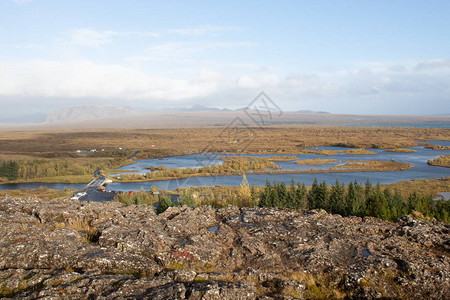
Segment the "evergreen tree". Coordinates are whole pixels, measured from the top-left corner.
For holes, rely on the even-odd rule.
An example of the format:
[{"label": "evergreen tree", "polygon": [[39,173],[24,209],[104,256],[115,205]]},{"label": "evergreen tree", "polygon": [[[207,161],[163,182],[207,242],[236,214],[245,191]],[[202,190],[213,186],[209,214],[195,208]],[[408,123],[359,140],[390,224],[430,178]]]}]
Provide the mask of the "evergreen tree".
[{"label": "evergreen tree", "polygon": [[360,184],[355,180],[354,184],[353,184],[355,191],[355,198],[356,196],[355,202],[352,203],[352,210],[351,214],[357,216],[364,216],[366,208],[366,198],[365,191],[361,184]]},{"label": "evergreen tree", "polygon": [[172,206],[172,202],[168,195],[164,195],[166,196],[161,197],[159,201],[156,213],[159,214],[163,212],[168,208],[171,206]]},{"label": "evergreen tree", "polygon": [[408,209],[408,213],[409,215],[412,211],[417,210],[417,209],[419,206],[419,196],[415,190],[414,192],[409,195],[407,202]]},{"label": "evergreen tree", "polygon": [[346,212],[350,215],[358,215],[357,209],[357,205],[356,205],[358,200],[357,197],[357,195],[355,187],[352,181],[351,181],[348,186],[346,195],[345,200],[346,200],[346,204],[345,208]]},{"label": "evergreen tree", "polygon": [[316,201],[317,208],[328,210],[329,208],[329,194],[327,185],[325,181],[326,180],[323,180],[319,187],[318,191],[317,202]]},{"label": "evergreen tree", "polygon": [[436,214],[435,216],[438,221],[443,222],[450,222],[450,205],[449,201],[446,201],[442,198],[438,200],[436,204]]},{"label": "evergreen tree", "polygon": [[310,190],[307,197],[308,201],[308,205],[310,209],[314,209],[317,208],[318,199],[319,195],[319,191],[320,187],[318,183],[317,178],[314,178],[314,180]]},{"label": "evergreen tree", "polygon": [[271,202],[271,185],[269,181],[270,180],[266,180],[266,184],[263,190],[260,195],[260,198],[259,207],[269,207]]},{"label": "evergreen tree", "polygon": [[436,215],[436,202],[431,194],[428,194],[423,196],[424,200],[423,198],[424,205],[426,209],[425,214],[428,216],[432,217]]},{"label": "evergreen tree", "polygon": [[307,196],[308,193],[305,184],[302,184],[298,183],[295,193],[294,208],[299,209],[307,209],[308,205]]},{"label": "evergreen tree", "polygon": [[289,189],[288,192],[286,204],[286,207],[291,208],[296,208],[296,187],[294,178],[292,176],[291,180],[291,184]]},{"label": "evergreen tree", "polygon": [[279,207],[280,203],[280,201],[278,191],[278,186],[277,182],[274,181],[274,186],[271,188],[270,193],[270,198],[269,207]]},{"label": "evergreen tree", "polygon": [[276,207],[281,208],[286,208],[287,206],[288,196],[288,192],[286,186],[287,185],[283,182],[279,183],[281,184],[276,185],[277,189],[278,199],[278,205],[276,205]]},{"label": "evergreen tree", "polygon": [[336,183],[332,186],[330,195],[329,200],[329,211],[332,213],[339,214],[343,216],[347,216],[346,209],[346,203],[344,186],[339,183],[338,179],[336,179]]},{"label": "evergreen tree", "polygon": [[189,207],[194,207],[196,206],[196,202],[192,193],[187,190],[186,190],[182,192],[180,196],[180,200],[179,205],[181,206],[185,205]]},{"label": "evergreen tree", "polygon": [[365,189],[365,195],[366,199],[369,197],[372,192],[372,185],[369,179],[366,180]]},{"label": "evergreen tree", "polygon": [[391,215],[390,219],[391,221],[395,221],[401,217],[408,214],[408,208],[405,202],[404,202],[400,193],[398,190],[395,190],[394,194],[392,197],[390,202],[388,203],[391,210]]},{"label": "evergreen tree", "polygon": [[383,191],[384,196],[387,202],[389,207],[391,208],[391,206],[389,204],[393,202],[393,195],[391,191],[387,186]]},{"label": "evergreen tree", "polygon": [[369,195],[367,199],[367,211],[366,213],[367,215],[379,218],[386,220],[389,220],[390,216],[390,211],[388,205],[388,204],[379,184],[377,184],[376,188]]},{"label": "evergreen tree", "polygon": [[251,194],[251,207],[256,207],[257,199],[257,194],[255,186],[252,184],[250,192]]},{"label": "evergreen tree", "polygon": [[15,161],[5,161],[0,164],[0,177],[3,177],[8,179],[9,180],[16,180],[18,179],[19,171],[19,166],[17,162]]}]

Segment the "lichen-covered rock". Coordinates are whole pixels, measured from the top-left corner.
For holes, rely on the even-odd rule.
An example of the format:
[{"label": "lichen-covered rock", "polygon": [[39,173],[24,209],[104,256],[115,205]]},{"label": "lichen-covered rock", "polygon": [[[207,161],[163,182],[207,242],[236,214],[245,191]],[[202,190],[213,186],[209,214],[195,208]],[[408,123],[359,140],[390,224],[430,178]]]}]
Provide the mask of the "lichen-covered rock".
[{"label": "lichen-covered rock", "polygon": [[226,207],[222,209],[177,207],[171,208],[156,216],[151,206],[127,206],[117,203],[91,203],[63,200],[46,201],[34,198],[2,198],[0,202],[0,297],[59,299],[63,298],[80,299],[201,299],[340,298],[408,298],[445,299],[450,288],[450,226],[406,216],[395,224],[373,218],[343,217],[318,210],[306,212],[295,210]]}]

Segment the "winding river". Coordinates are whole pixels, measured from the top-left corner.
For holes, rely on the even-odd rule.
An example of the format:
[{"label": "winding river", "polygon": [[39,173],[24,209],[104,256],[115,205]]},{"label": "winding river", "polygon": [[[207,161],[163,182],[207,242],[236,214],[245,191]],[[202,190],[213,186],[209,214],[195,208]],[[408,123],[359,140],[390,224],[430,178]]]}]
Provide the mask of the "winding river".
[{"label": "winding river", "polygon": [[[294,156],[300,159],[309,159],[318,158],[335,159],[339,162],[320,165],[298,165],[293,161],[275,162],[283,170],[294,170],[314,168],[325,168],[329,166],[342,164],[347,160],[393,160],[397,162],[410,163],[414,168],[400,171],[380,172],[354,172],[303,174],[276,174],[252,175],[250,171],[247,175],[247,179],[250,185],[261,186],[265,184],[266,180],[290,183],[292,179],[310,186],[316,177],[319,181],[325,180],[329,184],[333,184],[337,179],[342,183],[348,183],[355,180],[363,183],[368,179],[373,183],[387,184],[406,180],[432,178],[450,177],[450,168],[427,165],[427,160],[444,155],[450,155],[450,150],[437,150],[427,149],[422,146],[409,148],[418,152],[389,152],[378,149],[369,149],[377,154],[371,155],[351,155],[340,153],[333,155],[309,154],[299,154],[295,155],[287,154],[256,154],[252,155],[244,154],[240,156],[264,157],[279,156]],[[135,191],[143,189],[150,190],[153,185],[160,189],[173,190],[181,187],[218,185],[237,186],[242,183],[242,175],[230,175],[225,176],[195,177],[180,179],[131,183],[113,182],[107,186],[107,190],[116,191]],[[119,168],[116,174],[125,173],[143,173],[150,172],[149,168],[163,165],[168,168],[193,168],[223,163],[219,158],[225,155],[195,154],[156,159],[140,160],[133,164]],[[22,183],[20,184],[6,184],[0,185],[0,190],[45,187],[58,190],[66,188],[81,189],[85,184],[60,184],[38,183]],[[318,150],[348,150],[348,148],[330,147],[319,147]],[[450,145],[449,141],[435,141],[430,143],[441,145]],[[233,154],[228,156],[237,156]]]}]

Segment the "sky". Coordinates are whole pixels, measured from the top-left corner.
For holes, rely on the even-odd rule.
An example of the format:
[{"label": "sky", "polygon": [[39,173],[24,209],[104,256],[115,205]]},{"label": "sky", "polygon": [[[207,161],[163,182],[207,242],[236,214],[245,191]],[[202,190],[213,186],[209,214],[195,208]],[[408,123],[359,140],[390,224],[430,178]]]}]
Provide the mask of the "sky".
[{"label": "sky", "polygon": [[450,1],[407,1],[361,0],[233,1],[47,0],[0,0],[0,120],[23,115],[44,113],[64,107],[89,104],[126,106],[147,111],[170,107],[188,107],[195,105],[235,109],[247,106],[262,90],[284,111],[309,110],[356,114],[450,114]]}]

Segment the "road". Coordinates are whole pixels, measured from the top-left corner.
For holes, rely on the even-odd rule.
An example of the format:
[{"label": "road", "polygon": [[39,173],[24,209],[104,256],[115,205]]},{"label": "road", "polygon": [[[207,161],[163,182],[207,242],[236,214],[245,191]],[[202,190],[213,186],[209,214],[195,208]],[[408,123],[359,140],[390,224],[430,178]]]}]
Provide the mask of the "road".
[{"label": "road", "polygon": [[78,192],[86,192],[86,195],[79,198],[80,201],[86,201],[101,202],[112,201],[115,195],[115,192],[103,192],[98,190],[98,188],[106,183],[108,183],[109,179],[100,173],[101,169],[99,169],[94,172],[94,176],[97,177],[89,183],[81,190]]},{"label": "road", "polygon": [[112,201],[115,195],[115,193],[111,192],[104,192],[100,191],[95,187],[89,187],[86,191],[87,194],[79,199],[81,201],[86,201],[101,202]]}]

